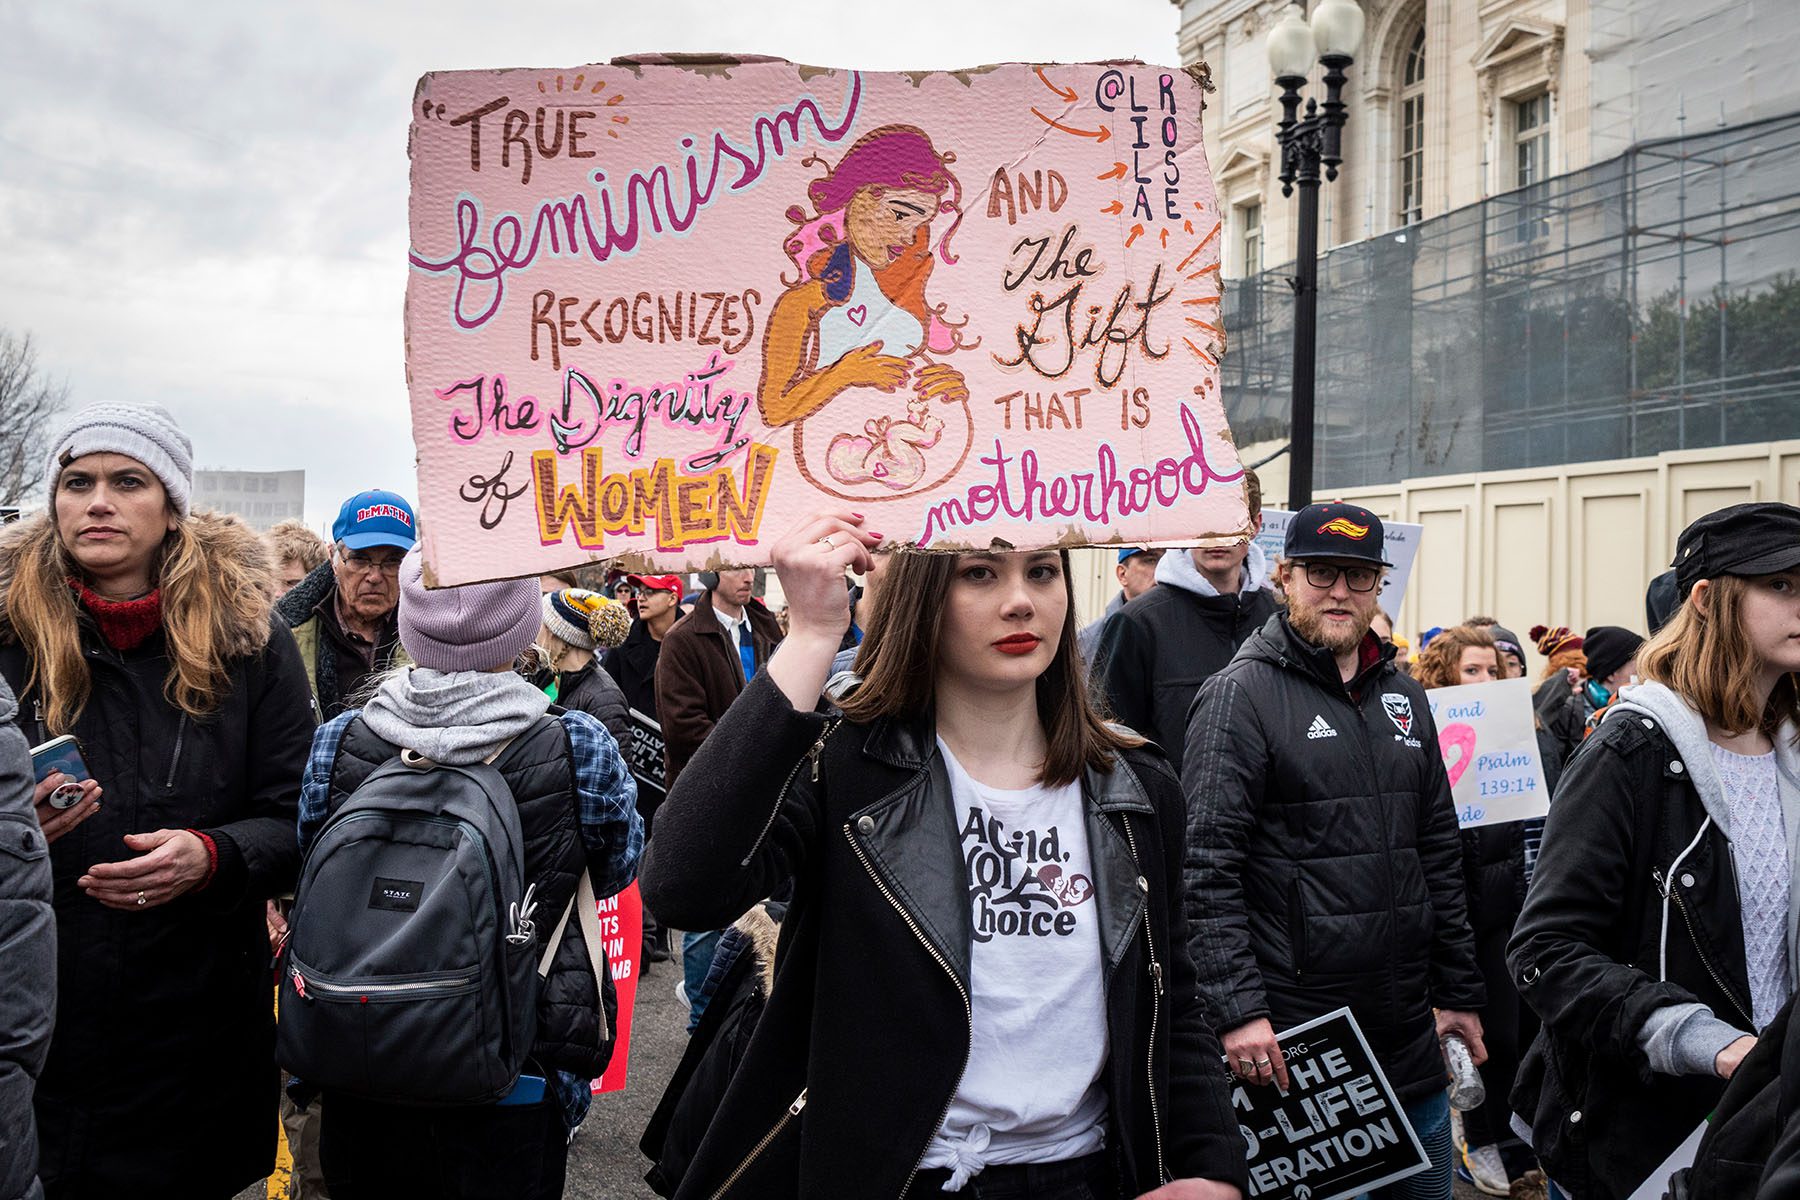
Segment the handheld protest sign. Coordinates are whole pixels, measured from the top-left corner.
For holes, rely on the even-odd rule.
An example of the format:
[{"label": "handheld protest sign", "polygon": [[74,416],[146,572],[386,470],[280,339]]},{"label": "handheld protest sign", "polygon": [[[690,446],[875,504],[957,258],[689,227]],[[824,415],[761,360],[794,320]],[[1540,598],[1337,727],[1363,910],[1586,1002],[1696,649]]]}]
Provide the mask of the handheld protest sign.
[{"label": "handheld protest sign", "polygon": [[1290,1084],[1285,1094],[1273,1084],[1251,1086],[1233,1076],[1232,1101],[1246,1145],[1252,1200],[1335,1200],[1368,1192],[1423,1170],[1430,1162],[1394,1091],[1373,1056],[1349,1008],[1344,1007],[1277,1035],[1287,1066]]},{"label": "handheld protest sign", "polygon": [[773,540],[826,507],[859,510],[895,544],[941,549],[1185,542],[1247,530],[1242,473],[1219,400],[1221,220],[1200,135],[1203,72],[1133,63],[989,66],[954,72],[879,73],[806,67],[774,59],[645,57],[569,69],[438,72],[421,79],[414,101],[406,342],[427,578],[434,586],[529,574],[600,559],[657,572],[767,563]]},{"label": "handheld protest sign", "polygon": [[665,743],[659,722],[632,707],[628,711],[630,727],[628,744],[620,748],[637,785],[640,795],[658,803],[667,795]]},{"label": "handheld protest sign", "polygon": [[607,965],[613,977],[618,1005],[614,1047],[611,1059],[601,1077],[591,1082],[590,1091],[595,1094],[625,1090],[626,1086],[636,992],[642,969],[643,908],[638,885],[635,881],[620,893],[598,900],[597,905]]},{"label": "handheld protest sign", "polygon": [[1530,680],[1516,679],[1432,689],[1427,694],[1460,825],[1465,828],[1545,816],[1550,803],[1536,739]]}]

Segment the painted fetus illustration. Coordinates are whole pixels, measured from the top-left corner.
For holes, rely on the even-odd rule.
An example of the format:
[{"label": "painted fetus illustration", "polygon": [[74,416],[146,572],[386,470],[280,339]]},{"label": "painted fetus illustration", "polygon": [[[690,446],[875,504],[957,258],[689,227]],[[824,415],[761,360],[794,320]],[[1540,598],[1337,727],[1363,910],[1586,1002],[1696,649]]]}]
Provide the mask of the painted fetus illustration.
[{"label": "painted fetus illustration", "polygon": [[[889,124],[862,136],[833,167],[814,155],[804,161],[827,170],[807,188],[812,212],[796,204],[786,213],[796,227],[783,246],[798,271],[772,309],[765,335],[763,375],[757,392],[761,415],[769,427],[794,426],[796,460],[806,478],[824,492],[851,499],[892,499],[934,486],[959,468],[973,436],[967,384],[958,369],[934,358],[965,347],[960,327],[944,319],[944,305],[931,305],[926,289],[937,260],[955,265],[948,243],[962,217],[960,184],[950,169],[954,154],[937,152],[927,134],[913,126]],[[892,412],[862,420],[830,402],[849,392],[868,389],[903,400]],[[808,458],[808,424],[813,448],[825,442],[823,479]],[[942,215],[951,221],[936,251],[932,246],[932,221]]]}]

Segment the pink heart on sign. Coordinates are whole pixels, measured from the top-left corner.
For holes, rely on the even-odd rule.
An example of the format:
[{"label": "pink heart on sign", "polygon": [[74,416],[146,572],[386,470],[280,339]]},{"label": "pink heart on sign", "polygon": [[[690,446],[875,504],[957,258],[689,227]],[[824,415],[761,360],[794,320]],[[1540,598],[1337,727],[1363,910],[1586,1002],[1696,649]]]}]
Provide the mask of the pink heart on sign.
[{"label": "pink heart on sign", "polygon": [[[1454,787],[1472,763],[1476,741],[1476,732],[1472,726],[1460,723],[1447,726],[1439,733],[1440,752],[1444,759],[1450,785]],[[1451,751],[1456,751],[1456,758],[1452,762]]]},{"label": "pink heart on sign", "polygon": [[860,304],[847,310],[846,315],[852,323],[860,327],[864,324],[867,314],[866,306]]}]

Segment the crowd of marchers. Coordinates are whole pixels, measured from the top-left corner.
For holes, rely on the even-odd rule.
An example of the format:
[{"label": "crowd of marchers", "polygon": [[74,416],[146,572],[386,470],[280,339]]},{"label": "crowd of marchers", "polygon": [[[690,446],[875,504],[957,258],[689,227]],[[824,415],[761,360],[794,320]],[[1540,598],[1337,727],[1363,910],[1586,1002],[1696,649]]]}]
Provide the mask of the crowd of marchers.
[{"label": "crowd of marchers", "polygon": [[[1281,1032],[1347,1007],[1428,1160],[1373,1196],[1447,1198],[1458,1173],[1484,1192],[1624,1200],[1646,1183],[1691,1197],[1787,1196],[1800,1186],[1800,1035],[1789,1019],[1800,954],[1800,507],[1752,502],[1705,515],[1680,533],[1672,569],[1647,584],[1647,632],[1534,624],[1529,643],[1487,616],[1400,638],[1380,606],[1391,568],[1381,518],[1350,503],[1313,504],[1293,515],[1278,555],[1256,544],[1261,495],[1248,473],[1249,533],[1175,549],[1118,551],[1119,594],[1098,622],[1079,626],[1067,551],[927,553],[890,547],[876,517],[823,512],[769,548],[785,604],[770,612],[749,569],[674,576],[606,572],[427,589],[414,508],[391,490],[349,497],[325,540],[294,524],[260,538],[235,518],[193,511],[190,439],[162,409],[110,403],[78,411],[52,438],[45,508],[0,533],[0,1200],[139,1194],[223,1200],[267,1175],[285,1139],[294,1197],[561,1197],[575,1131],[639,1142],[651,1188],[674,1197],[1014,1197],[1041,1200],[1225,1200],[1251,1191],[1232,1090],[1290,1087]],[[655,1112],[647,1129],[614,1128],[589,1091],[615,1050],[619,1011],[594,907],[637,880],[645,903],[643,966],[677,957],[690,1043]],[[1543,661],[1532,706],[1549,816],[1461,829],[1427,691],[1524,676],[1531,645]],[[639,786],[621,746],[660,736],[663,769]]]}]

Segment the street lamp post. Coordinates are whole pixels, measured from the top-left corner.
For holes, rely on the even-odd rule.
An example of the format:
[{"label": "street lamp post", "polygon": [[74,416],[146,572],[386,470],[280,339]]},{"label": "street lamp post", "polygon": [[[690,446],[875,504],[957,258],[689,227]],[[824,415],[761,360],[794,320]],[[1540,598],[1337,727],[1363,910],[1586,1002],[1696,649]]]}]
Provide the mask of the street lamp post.
[{"label": "street lamp post", "polygon": [[[1318,195],[1321,179],[1334,182],[1341,159],[1340,132],[1348,115],[1341,95],[1363,31],[1364,15],[1354,0],[1320,0],[1308,24],[1300,4],[1290,5],[1268,35],[1267,51],[1276,82],[1281,88],[1282,117],[1276,135],[1281,148],[1281,179],[1284,198],[1300,188],[1294,286],[1295,310],[1290,445],[1289,508],[1296,512],[1311,502],[1313,489],[1317,288]],[[1301,93],[1315,57],[1325,69],[1326,100],[1321,108],[1314,99],[1306,99],[1304,117],[1300,116]]]}]

